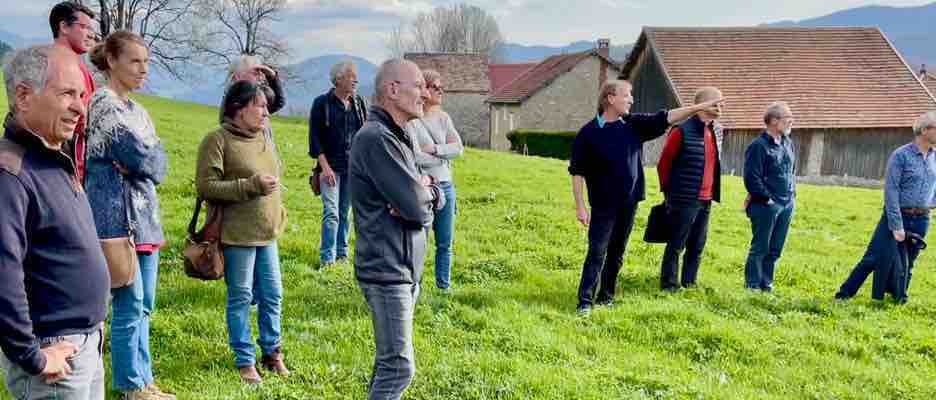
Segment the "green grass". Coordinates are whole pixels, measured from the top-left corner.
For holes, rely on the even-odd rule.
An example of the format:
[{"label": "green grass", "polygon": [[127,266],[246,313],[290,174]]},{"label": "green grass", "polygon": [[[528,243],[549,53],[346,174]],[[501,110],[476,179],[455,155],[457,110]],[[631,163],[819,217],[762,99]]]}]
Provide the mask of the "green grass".
[{"label": "green grass", "polygon": [[[882,197],[880,191],[800,185],[796,213],[785,253],[778,267],[775,295],[742,291],[743,266],[750,237],[748,221],[740,207],[745,192],[738,178],[725,178],[723,204],[714,207],[710,235],[700,274],[701,288],[672,295],[658,292],[658,276],[662,247],[640,241],[650,205],[660,200],[654,171],[648,170],[648,201],[642,206],[621,274],[615,307],[597,309],[588,320],[575,317],[575,295],[586,247],[586,232],[575,220],[566,162],[469,149],[455,164],[459,203],[452,296],[442,296],[433,288],[431,271],[416,311],[415,342],[418,371],[406,399],[793,399],[936,399],[936,280],[932,272],[935,250],[925,251],[918,262],[909,305],[870,302],[867,288],[845,305],[832,301],[833,292],[862,253],[879,216]],[[194,165],[198,141],[216,125],[217,109],[154,98],[140,98],[154,119],[171,157],[171,174],[160,190],[165,226],[171,245],[164,250],[152,340],[158,383],[183,399],[363,399],[373,358],[371,321],[349,265],[324,271],[317,269],[321,203],[305,185],[311,161],[306,153],[306,125],[302,120],[275,119],[274,128],[287,167],[285,199],[291,223],[280,241],[285,292],[283,326],[286,361],[295,374],[286,379],[270,377],[258,389],[240,385],[225,335],[223,283],[192,280],[182,273],[179,251],[192,206]]]}]

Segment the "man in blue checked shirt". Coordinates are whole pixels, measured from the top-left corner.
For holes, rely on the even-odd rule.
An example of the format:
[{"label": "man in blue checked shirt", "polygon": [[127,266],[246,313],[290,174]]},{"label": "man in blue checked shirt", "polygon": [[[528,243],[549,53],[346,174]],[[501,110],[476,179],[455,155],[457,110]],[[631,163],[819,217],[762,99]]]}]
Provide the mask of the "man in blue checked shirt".
[{"label": "man in blue checked shirt", "polygon": [[[929,225],[930,211],[936,204],[936,111],[931,111],[920,116],[914,125],[913,130],[915,136],[913,141],[896,149],[889,159],[886,171],[884,212],[864,255],[835,295],[837,299],[847,299],[854,296],[868,276],[890,254],[886,249],[896,242],[907,240],[910,232],[925,238]],[[912,274],[913,263],[920,251],[912,246],[908,249],[909,272],[907,281]]]}]

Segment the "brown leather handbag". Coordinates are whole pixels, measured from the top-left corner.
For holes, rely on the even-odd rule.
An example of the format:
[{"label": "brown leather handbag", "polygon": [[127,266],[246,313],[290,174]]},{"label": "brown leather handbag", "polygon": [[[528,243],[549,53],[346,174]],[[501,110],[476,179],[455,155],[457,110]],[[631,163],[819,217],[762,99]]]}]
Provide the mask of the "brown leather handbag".
[{"label": "brown leather handbag", "polygon": [[132,285],[139,269],[139,260],[137,256],[135,243],[133,239],[134,233],[130,218],[129,188],[124,184],[124,203],[128,232],[127,236],[107,239],[100,239],[100,243],[106,260],[111,280],[111,288],[114,289],[126,287]]},{"label": "brown leather handbag", "polygon": [[190,277],[203,280],[218,280],[224,276],[224,259],[221,242],[222,208],[216,204],[208,204],[205,224],[199,231],[195,231],[203,199],[197,198],[194,213],[188,228],[188,235],[183,253],[185,273]]}]

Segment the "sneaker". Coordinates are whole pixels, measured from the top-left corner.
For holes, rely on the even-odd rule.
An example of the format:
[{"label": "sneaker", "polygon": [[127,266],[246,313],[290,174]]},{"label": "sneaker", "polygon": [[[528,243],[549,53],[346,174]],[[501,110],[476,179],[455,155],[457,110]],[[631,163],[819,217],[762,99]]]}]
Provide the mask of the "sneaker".
[{"label": "sneaker", "polygon": [[252,385],[258,385],[262,383],[262,379],[258,372],[254,366],[246,366],[238,368],[240,376],[243,382]]},{"label": "sneaker", "polygon": [[597,300],[596,305],[606,307],[613,307],[614,303],[613,299],[605,299],[601,300]]},{"label": "sneaker", "polygon": [[283,355],[281,351],[278,350],[273,353],[268,355],[264,355],[261,359],[261,364],[264,368],[282,376],[287,376],[291,373],[286,367],[283,361]]},{"label": "sneaker", "polygon": [[591,306],[587,305],[582,305],[577,308],[577,312],[578,316],[583,317],[588,317],[591,313]]},{"label": "sneaker", "polygon": [[162,398],[148,391],[144,388],[125,392],[124,391],[121,397],[122,400],[163,400]]},{"label": "sneaker", "polygon": [[153,384],[148,384],[143,390],[147,391],[155,395],[161,399],[166,400],[176,400],[176,396],[174,395],[163,392],[157,385]]},{"label": "sneaker", "polygon": [[849,300],[852,296],[846,294],[841,292],[837,292],[834,297],[836,300],[845,301]]}]

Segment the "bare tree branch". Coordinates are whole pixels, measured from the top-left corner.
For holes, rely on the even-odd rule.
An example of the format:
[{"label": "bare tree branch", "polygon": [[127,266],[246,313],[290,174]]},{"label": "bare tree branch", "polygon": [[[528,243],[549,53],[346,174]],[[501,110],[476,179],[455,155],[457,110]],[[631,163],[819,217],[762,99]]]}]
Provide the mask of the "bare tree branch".
[{"label": "bare tree branch", "polygon": [[438,7],[430,12],[420,14],[409,23],[395,29],[387,36],[386,45],[391,57],[400,57],[407,52],[440,52],[463,53],[481,53],[493,58],[497,58],[499,45],[504,41],[496,20],[479,7],[465,4],[459,4],[448,7]]}]

